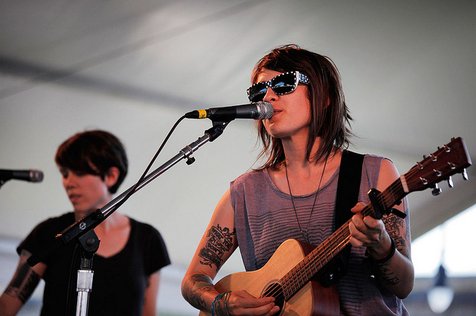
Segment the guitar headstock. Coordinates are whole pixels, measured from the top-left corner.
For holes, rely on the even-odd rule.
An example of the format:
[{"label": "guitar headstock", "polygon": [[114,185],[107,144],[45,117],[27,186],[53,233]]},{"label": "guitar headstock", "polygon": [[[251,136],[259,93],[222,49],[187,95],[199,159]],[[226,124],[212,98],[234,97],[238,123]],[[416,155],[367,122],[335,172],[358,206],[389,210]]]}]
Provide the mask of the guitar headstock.
[{"label": "guitar headstock", "polygon": [[461,137],[456,138],[452,138],[451,142],[443,146],[433,153],[427,156],[421,161],[414,166],[405,174],[402,177],[404,184],[404,189],[406,193],[423,190],[430,187],[434,187],[435,189],[434,194],[439,194],[437,183],[447,179],[451,187],[451,176],[458,173],[462,173],[464,178],[467,179],[466,171],[465,168],[471,166],[471,160],[466,147]]}]

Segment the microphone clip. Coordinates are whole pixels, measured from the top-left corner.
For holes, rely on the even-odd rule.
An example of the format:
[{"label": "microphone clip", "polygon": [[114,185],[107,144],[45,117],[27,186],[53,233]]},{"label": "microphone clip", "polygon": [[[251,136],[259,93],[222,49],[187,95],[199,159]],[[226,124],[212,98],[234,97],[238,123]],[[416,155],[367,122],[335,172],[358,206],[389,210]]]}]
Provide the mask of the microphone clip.
[{"label": "microphone clip", "polygon": [[212,142],[213,141],[221,135],[226,127],[231,121],[232,120],[224,121],[220,120],[216,120],[212,119],[212,127],[204,132],[210,136],[210,137],[209,141]]}]

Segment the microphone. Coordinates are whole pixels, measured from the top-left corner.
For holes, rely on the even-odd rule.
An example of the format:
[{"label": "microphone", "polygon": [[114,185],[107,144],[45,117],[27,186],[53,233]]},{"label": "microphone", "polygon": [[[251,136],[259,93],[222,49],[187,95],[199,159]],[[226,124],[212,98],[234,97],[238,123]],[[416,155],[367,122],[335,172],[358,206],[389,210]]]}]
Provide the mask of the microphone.
[{"label": "microphone", "polygon": [[31,182],[41,182],[43,179],[43,173],[42,171],[30,169],[31,170],[14,170],[0,169],[0,182],[4,182],[11,179],[20,180]]},{"label": "microphone", "polygon": [[229,121],[233,120],[237,118],[242,119],[253,119],[257,120],[268,119],[272,117],[273,113],[273,108],[270,102],[259,101],[254,103],[241,105],[222,107],[206,109],[201,109],[192,111],[185,114],[186,118],[198,119],[202,119],[207,118],[214,120],[225,120]]}]

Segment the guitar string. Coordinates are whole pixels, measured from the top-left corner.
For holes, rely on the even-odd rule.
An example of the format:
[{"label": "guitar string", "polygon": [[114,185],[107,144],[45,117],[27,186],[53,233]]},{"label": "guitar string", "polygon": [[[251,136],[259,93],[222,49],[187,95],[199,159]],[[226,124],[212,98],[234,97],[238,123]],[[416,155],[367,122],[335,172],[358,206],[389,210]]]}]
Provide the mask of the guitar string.
[{"label": "guitar string", "polygon": [[[395,202],[404,197],[407,193],[402,190],[401,181],[397,180],[384,191],[377,196],[378,201],[384,206],[390,205],[393,206]],[[337,250],[342,249],[348,244],[350,238],[349,231],[345,229],[348,227],[349,221],[347,225],[343,225],[334,235],[339,238],[332,238],[330,242],[324,242],[322,246],[330,247],[331,254]],[[314,257],[311,262],[318,261],[325,259],[326,254],[325,253]],[[362,212],[366,215],[370,215],[372,211],[371,205],[367,205]],[[410,177],[409,184],[413,184],[423,181],[418,178],[414,180]],[[406,178],[414,174],[418,172],[418,170],[410,170],[405,176]],[[289,273],[281,279],[284,280],[288,279],[292,281],[292,278],[288,277]],[[320,269],[324,264],[321,263],[317,265],[321,267],[317,268]],[[398,198],[393,198],[397,196],[398,195],[402,196]],[[293,270],[289,271],[293,273]],[[392,198],[394,199],[388,200]]]},{"label": "guitar string", "polygon": [[[390,205],[392,206],[410,192],[404,192],[401,181],[397,179],[383,192],[377,196],[377,200],[384,206]],[[330,242],[324,242],[323,246],[331,247],[331,254],[337,250],[342,249],[349,243],[350,237],[350,233],[347,229],[350,219],[346,224],[342,226],[333,234],[337,238],[331,238]],[[403,176],[407,182],[412,186],[423,181],[420,177],[415,179],[414,175],[421,171],[413,168]],[[295,269],[293,269],[283,277],[284,283],[289,283],[289,280],[292,281],[291,277]],[[367,205],[362,211],[364,215],[369,215],[372,213],[372,209],[371,205]],[[324,255],[324,260],[326,255],[327,254],[323,253],[318,256],[311,257],[311,262],[320,261]],[[321,262],[317,270],[318,271],[324,264]],[[275,291],[279,291],[279,288],[275,287]],[[284,285],[284,291],[286,289],[286,285]],[[303,263],[304,259],[299,265]],[[396,196],[400,196],[397,199]],[[312,272],[308,272],[309,275]],[[324,248],[326,247],[319,247]]]},{"label": "guitar string", "polygon": [[[326,244],[332,245],[331,254],[339,249],[343,249],[348,243],[349,238],[350,238],[348,230],[346,231],[349,221],[347,225],[343,225],[338,231],[337,230],[335,235],[342,238],[333,239]],[[311,257],[310,264],[317,261],[318,270],[323,266],[322,259],[326,259],[327,254],[323,253],[318,256]],[[284,277],[283,288],[283,292],[286,292],[286,288],[289,288],[288,282],[292,284],[289,286],[295,286],[295,285],[291,277],[295,275],[294,271],[289,271],[292,273],[288,273],[289,278]],[[276,295],[280,292],[280,288],[277,284],[272,290],[269,294]],[[308,277],[310,277],[316,273],[314,273],[305,269],[307,273]],[[287,297],[286,293],[283,293],[284,296]],[[329,245],[323,245],[319,247],[325,246],[324,247]],[[293,293],[294,293],[294,291],[290,291]],[[334,241],[334,243],[331,242]]]},{"label": "guitar string", "polygon": [[[350,238],[348,230],[346,232],[350,219],[346,224],[339,228],[333,235],[341,238],[331,238],[330,242],[325,242],[317,248],[325,248],[331,246],[331,254],[335,252],[339,247],[345,247],[348,243],[349,238]],[[293,278],[296,274],[295,271],[299,266],[303,264],[305,260],[303,260],[297,267],[289,272],[286,276],[282,278],[283,282],[283,291],[284,293],[289,286],[294,286]],[[317,271],[324,265],[322,262],[328,254],[322,253],[317,256],[311,257],[310,263],[318,261],[317,267]],[[278,285],[276,285],[269,294],[276,295],[281,291]],[[316,274],[311,271],[307,271],[310,269],[305,269],[305,271],[309,277]],[[297,274],[299,278],[300,274]],[[290,283],[292,285],[287,285]]]},{"label": "guitar string", "polygon": [[[320,248],[324,248],[326,247],[331,249],[327,252],[323,252],[320,256],[315,257],[314,261],[320,261],[327,258],[332,258],[334,253],[343,249],[347,245],[350,238],[348,227],[350,220],[347,223],[339,228],[333,236],[337,238],[331,238],[328,242],[324,242]],[[364,215],[369,215],[371,212],[371,207],[367,206],[363,211]],[[395,191],[395,186],[393,185],[384,193]],[[381,194],[379,197],[384,199],[390,196],[389,194]],[[319,267],[318,269],[327,263],[325,259],[324,262],[320,262],[318,265]],[[394,183],[398,185],[398,181]],[[329,257],[329,252],[331,253]],[[312,275],[315,273],[311,273]]]},{"label": "guitar string", "polygon": [[[341,250],[349,243],[350,235],[348,229],[349,221],[338,229],[335,233],[330,236],[334,235],[335,238],[331,238],[328,242],[324,241],[318,248],[330,248],[331,258],[333,257],[335,252]],[[380,203],[385,202],[386,198],[391,198],[398,190],[401,194],[401,188],[397,187],[400,181],[395,181],[388,189],[376,196]],[[310,257],[310,263],[317,262],[317,271],[328,262],[322,264],[322,261],[326,261],[326,255],[328,258],[330,254],[322,253],[317,256]],[[289,285],[288,284],[294,285],[292,276],[294,275],[295,269],[293,269],[280,280],[284,280],[283,285],[282,295],[286,296],[284,292]],[[270,288],[264,293],[268,293],[273,296],[281,292],[279,285],[277,283],[272,289]],[[370,215],[372,210],[369,204],[363,210],[364,215]],[[311,271],[306,271],[309,278],[311,277],[317,272]],[[306,260],[302,260],[297,266],[304,262]],[[388,202],[387,205],[392,202]]]},{"label": "guitar string", "polygon": [[[381,205],[391,205],[390,207],[403,198],[410,192],[404,192],[401,181],[396,180],[383,192],[378,195],[377,198]],[[331,239],[327,244],[330,244],[332,252],[339,249],[343,249],[349,242],[350,238],[350,233],[347,229],[350,221],[343,225],[333,234],[336,238]],[[406,182],[412,186],[423,181],[420,177],[415,179],[414,175],[421,172],[414,167],[403,176]],[[371,205],[366,205],[362,211],[364,215],[370,215],[372,211]],[[289,276],[296,269],[292,269],[289,273],[284,276],[281,280],[285,280],[284,283],[288,280],[293,280]],[[316,261],[326,254],[322,254],[319,256],[311,257],[311,261]],[[279,291],[278,285],[274,286],[274,291]],[[397,196],[402,196],[389,201],[388,199]],[[326,245],[326,240],[322,243]],[[302,260],[299,265],[305,260]],[[441,179],[444,180],[443,176]],[[284,289],[283,294],[284,296]]]},{"label": "guitar string", "polygon": [[[311,277],[328,262],[326,259],[332,258],[334,252],[342,250],[349,242],[350,238],[349,231],[347,230],[350,220],[338,230],[335,235],[337,238],[333,239],[325,245],[318,248],[325,248],[331,246],[330,254],[326,253],[322,253],[316,256],[311,257],[309,261],[305,270],[307,274],[307,279],[301,279],[301,283],[305,283]],[[287,288],[291,286],[296,287],[295,283],[292,277],[296,275],[293,268],[286,276],[282,278],[283,282],[282,290],[280,290],[280,286],[276,284],[271,291],[265,291],[273,296],[278,295],[279,291],[283,293],[279,294],[284,296],[284,298],[289,297],[286,292]],[[312,267],[311,263],[316,263],[317,268],[316,271],[309,271],[308,267]],[[300,286],[298,288],[292,290],[290,294],[296,293],[295,291],[299,290]],[[305,260],[303,260],[298,266],[303,264]],[[366,209],[369,210],[370,208]]]}]

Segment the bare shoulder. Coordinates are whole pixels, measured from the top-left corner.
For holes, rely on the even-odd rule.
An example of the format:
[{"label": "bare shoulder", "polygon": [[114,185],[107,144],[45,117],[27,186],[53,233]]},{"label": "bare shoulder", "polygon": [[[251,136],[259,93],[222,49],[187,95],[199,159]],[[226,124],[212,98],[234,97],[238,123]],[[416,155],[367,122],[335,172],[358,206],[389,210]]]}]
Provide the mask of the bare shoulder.
[{"label": "bare shoulder", "polygon": [[378,186],[380,189],[384,189],[387,187],[394,181],[400,177],[399,173],[396,167],[392,161],[388,159],[384,158],[381,162],[380,167],[378,179]]}]

